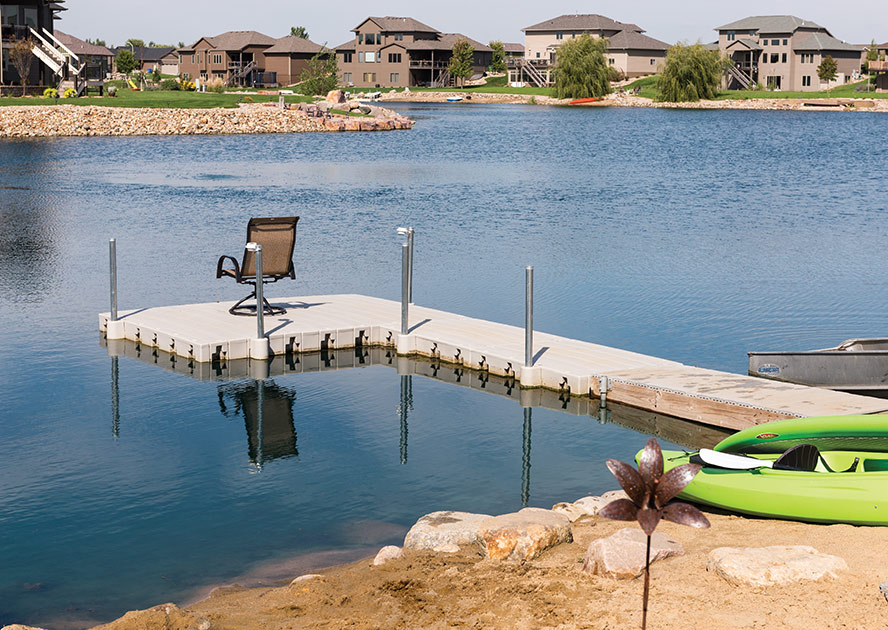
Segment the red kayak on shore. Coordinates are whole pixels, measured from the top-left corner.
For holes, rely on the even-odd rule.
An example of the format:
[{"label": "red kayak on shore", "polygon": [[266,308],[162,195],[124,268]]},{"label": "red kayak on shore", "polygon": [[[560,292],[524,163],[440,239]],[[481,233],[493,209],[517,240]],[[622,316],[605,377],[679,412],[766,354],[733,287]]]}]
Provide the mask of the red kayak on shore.
[{"label": "red kayak on shore", "polygon": [[598,97],[590,97],[586,98],[577,99],[573,100],[568,103],[570,105],[575,105],[596,102],[602,99]]}]

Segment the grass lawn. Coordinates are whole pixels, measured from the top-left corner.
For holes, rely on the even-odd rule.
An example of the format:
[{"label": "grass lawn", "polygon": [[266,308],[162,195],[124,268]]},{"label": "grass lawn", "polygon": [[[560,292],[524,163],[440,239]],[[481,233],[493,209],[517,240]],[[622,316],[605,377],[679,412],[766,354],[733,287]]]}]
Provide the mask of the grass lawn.
[{"label": "grass lawn", "polygon": [[[543,96],[554,96],[554,91],[550,88],[527,87],[519,88],[508,86],[506,76],[490,77],[484,85],[461,88],[453,87],[446,88],[412,87],[408,89],[413,92],[442,92],[516,94]],[[393,89],[397,92],[403,92],[405,88],[352,88],[342,87],[341,89],[354,93],[383,92],[389,92]]]},{"label": "grass lawn", "polygon": [[[53,105],[57,104],[88,105],[95,105],[113,107],[156,108],[233,108],[245,100],[246,95],[189,92],[179,91],[132,91],[118,87],[117,97],[101,97],[95,96],[57,100],[38,97],[0,97],[0,106],[17,105]],[[277,102],[279,98],[277,95],[264,95],[252,94],[248,96],[256,103]],[[301,95],[287,95],[283,97],[287,103],[313,102],[314,98]]]},{"label": "grass lawn", "polygon": [[[775,99],[803,99],[846,98],[888,98],[888,93],[880,93],[860,91],[856,90],[857,86],[865,86],[866,81],[846,84],[834,88],[828,92],[824,91],[812,92],[773,91],[765,90],[723,90],[718,93],[717,100]],[[648,77],[637,80],[625,87],[628,91],[636,87],[641,87],[640,96],[648,98],[655,99],[660,95],[656,86],[658,77]]]}]

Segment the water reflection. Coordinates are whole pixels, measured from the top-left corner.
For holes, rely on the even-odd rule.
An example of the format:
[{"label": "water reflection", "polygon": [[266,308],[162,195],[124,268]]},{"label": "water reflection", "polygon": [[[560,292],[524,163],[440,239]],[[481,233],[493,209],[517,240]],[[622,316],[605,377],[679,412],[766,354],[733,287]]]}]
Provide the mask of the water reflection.
[{"label": "water reflection", "polygon": [[42,301],[55,285],[55,278],[60,272],[58,239],[55,223],[55,209],[40,195],[19,190],[0,189],[0,299],[16,302],[32,303]]},{"label": "water reflection", "polygon": [[400,399],[398,407],[398,411],[400,423],[400,463],[403,465],[407,464],[407,461],[408,411],[413,409],[412,376],[408,375],[400,375]]},{"label": "water reflection", "polygon": [[290,388],[280,386],[272,380],[258,379],[251,381],[219,384],[218,389],[218,401],[221,412],[227,418],[243,416],[247,434],[249,460],[260,470],[268,461],[298,455],[297,440],[294,423],[293,406],[296,399],[296,392]]}]

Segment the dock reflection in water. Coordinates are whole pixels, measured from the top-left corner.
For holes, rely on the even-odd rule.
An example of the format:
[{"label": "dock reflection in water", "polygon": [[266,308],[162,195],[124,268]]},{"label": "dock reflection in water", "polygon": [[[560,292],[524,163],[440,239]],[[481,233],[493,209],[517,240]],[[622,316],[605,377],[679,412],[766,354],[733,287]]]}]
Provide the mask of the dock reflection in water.
[{"label": "dock reflection in water", "polygon": [[271,379],[292,374],[323,372],[385,365],[398,371],[401,385],[397,413],[400,429],[399,457],[401,465],[408,462],[408,417],[414,406],[412,377],[420,376],[512,399],[523,407],[522,462],[521,499],[526,506],[530,499],[531,440],[533,408],[549,409],[576,416],[587,416],[601,424],[612,423],[692,449],[713,446],[730,433],[717,428],[610,402],[603,408],[598,399],[573,396],[569,393],[540,389],[521,389],[514,379],[500,377],[430,360],[399,357],[386,348],[353,348],[279,357],[267,362],[246,359],[198,363],[126,340],[102,341],[112,358],[112,389],[115,435],[119,425],[116,357],[124,356],[202,381],[219,381],[219,405],[225,416],[243,414],[247,431],[249,460],[259,467],[272,459],[298,455],[293,410],[296,394],[292,389],[280,386]]}]

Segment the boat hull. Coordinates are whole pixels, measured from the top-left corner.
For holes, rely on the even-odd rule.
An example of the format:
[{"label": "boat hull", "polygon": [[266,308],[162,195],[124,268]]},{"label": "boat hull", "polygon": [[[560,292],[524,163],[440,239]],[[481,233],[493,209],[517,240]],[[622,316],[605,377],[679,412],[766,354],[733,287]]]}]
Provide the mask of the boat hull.
[{"label": "boat hull", "polygon": [[793,418],[766,423],[745,429],[724,439],[715,446],[714,450],[729,453],[758,454],[780,454],[792,447],[801,444],[812,444],[822,451],[857,451],[888,454],[888,414],[833,416],[805,418]]},{"label": "boat hull", "polygon": [[[856,457],[861,457],[859,472],[847,473],[811,472],[776,470],[766,468],[744,471],[704,467],[678,497],[682,499],[714,507],[754,516],[822,523],[844,523],[857,525],[888,526],[888,457],[884,454],[873,455],[867,452],[843,452],[838,456],[824,453],[833,463],[839,465]],[[666,470],[688,462],[689,454],[676,451],[665,451]]]}]

